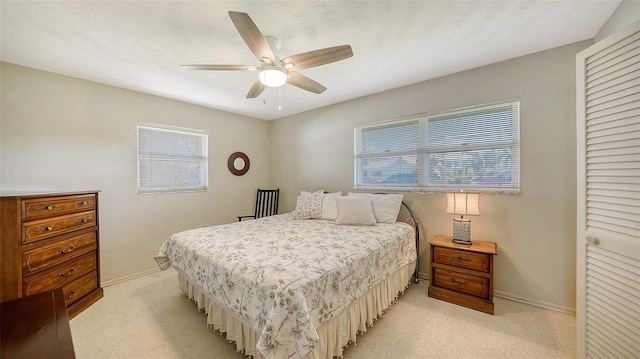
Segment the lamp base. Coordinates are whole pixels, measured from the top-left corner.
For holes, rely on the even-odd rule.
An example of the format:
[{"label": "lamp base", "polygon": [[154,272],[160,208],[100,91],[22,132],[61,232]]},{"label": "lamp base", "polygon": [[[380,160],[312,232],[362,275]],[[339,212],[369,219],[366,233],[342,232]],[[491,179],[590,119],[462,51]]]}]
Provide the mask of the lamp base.
[{"label": "lamp base", "polygon": [[453,218],[453,231],[452,242],[460,244],[464,244],[468,245],[472,244],[470,237],[470,229],[471,227],[470,220],[466,219],[458,218]]},{"label": "lamp base", "polygon": [[452,240],[453,243],[468,245],[470,245],[473,243],[470,240],[468,241],[453,239]]}]

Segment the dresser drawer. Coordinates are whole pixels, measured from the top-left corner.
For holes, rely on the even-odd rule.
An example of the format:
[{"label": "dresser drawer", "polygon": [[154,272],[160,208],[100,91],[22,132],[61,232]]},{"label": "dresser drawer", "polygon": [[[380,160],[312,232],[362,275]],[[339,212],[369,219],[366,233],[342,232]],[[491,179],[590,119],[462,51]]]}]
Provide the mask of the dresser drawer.
[{"label": "dresser drawer", "polygon": [[86,273],[96,270],[96,253],[93,252],[56,268],[37,277],[23,280],[23,290],[25,295],[33,294],[53,289],[67,284]]},{"label": "dresser drawer", "polygon": [[55,265],[74,258],[86,253],[93,251],[97,248],[96,232],[90,232],[35,249],[26,251],[22,253],[23,276],[27,276],[37,271],[49,268]]},{"label": "dresser drawer", "polygon": [[30,222],[23,223],[22,240],[23,244],[31,243],[40,240],[81,229],[91,227],[96,225],[96,211],[88,211],[79,213],[60,216],[49,219],[38,220]]},{"label": "dresser drawer", "polygon": [[434,248],[433,258],[434,262],[465,268],[478,271],[489,272],[490,266],[490,258],[489,254],[479,253],[467,251],[446,248],[438,247]]},{"label": "dresser drawer", "polygon": [[439,287],[445,288],[483,298],[489,298],[490,290],[489,279],[474,276],[438,268],[434,268],[433,274],[435,278],[433,278],[433,285]]},{"label": "dresser drawer", "polygon": [[98,287],[97,278],[97,272],[93,271],[63,286],[63,290],[65,302],[67,306],[72,304],[94,290]]},{"label": "dresser drawer", "polygon": [[44,218],[96,209],[96,194],[81,195],[58,197],[31,199],[26,199],[21,201],[22,211],[22,219],[26,221],[31,220]]}]

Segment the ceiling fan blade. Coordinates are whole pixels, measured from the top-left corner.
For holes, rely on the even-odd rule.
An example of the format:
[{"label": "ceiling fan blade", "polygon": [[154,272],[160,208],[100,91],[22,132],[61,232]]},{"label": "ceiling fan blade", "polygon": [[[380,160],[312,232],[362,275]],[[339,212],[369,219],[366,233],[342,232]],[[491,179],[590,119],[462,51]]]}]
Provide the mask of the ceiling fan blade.
[{"label": "ceiling fan blade", "polygon": [[247,98],[255,98],[257,97],[265,90],[266,86],[260,82],[260,80],[259,79],[254,82],[246,97]]},{"label": "ceiling fan blade", "polygon": [[257,71],[259,67],[250,65],[217,65],[195,64],[191,64],[189,65],[180,65],[184,68],[190,70],[212,70],[233,71]]},{"label": "ceiling fan blade", "polygon": [[229,11],[229,15],[237,30],[249,48],[260,61],[275,65],[275,56],[267,41],[247,13],[239,12]]},{"label": "ceiling fan blade", "polygon": [[326,87],[315,81],[299,73],[295,72],[289,72],[287,82],[292,85],[308,91],[313,92],[317,94],[320,94],[326,90]]},{"label": "ceiling fan blade", "polygon": [[281,60],[284,67],[289,70],[299,70],[318,66],[342,60],[354,56],[350,45],[341,45],[307,52],[291,56]]}]

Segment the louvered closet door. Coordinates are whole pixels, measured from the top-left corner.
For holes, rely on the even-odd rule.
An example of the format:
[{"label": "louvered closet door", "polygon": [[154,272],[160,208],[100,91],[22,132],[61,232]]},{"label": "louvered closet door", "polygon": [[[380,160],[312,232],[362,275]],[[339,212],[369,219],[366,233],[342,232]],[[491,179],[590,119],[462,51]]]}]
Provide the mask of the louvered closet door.
[{"label": "louvered closet door", "polygon": [[599,42],[577,55],[577,146],[578,161],[577,294],[578,358],[640,358],[640,21],[625,30]]}]

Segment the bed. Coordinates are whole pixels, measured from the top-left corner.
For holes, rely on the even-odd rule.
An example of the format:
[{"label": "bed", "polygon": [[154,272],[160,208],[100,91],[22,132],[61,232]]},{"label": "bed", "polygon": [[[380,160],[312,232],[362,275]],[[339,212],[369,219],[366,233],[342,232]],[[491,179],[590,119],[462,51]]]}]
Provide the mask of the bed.
[{"label": "bed", "polygon": [[[162,270],[173,267],[177,270],[180,288],[207,313],[207,323],[236,344],[237,350],[256,358],[330,358],[342,355],[343,350],[397,299],[410,283],[417,280],[417,265],[418,225],[409,207],[400,199],[408,223],[389,219],[394,210],[383,213],[384,208],[376,205],[390,200],[388,196],[353,198],[319,192],[314,192],[315,213],[310,214],[299,198],[308,192],[301,192],[294,212],[254,220],[188,230],[169,236],[155,258]],[[374,224],[362,225],[360,215],[344,206],[355,207],[357,202],[372,210],[367,221],[374,217]],[[329,202],[333,207],[326,211],[317,209],[318,197],[325,210]],[[343,214],[350,213],[351,219],[338,215],[333,209]]]}]

